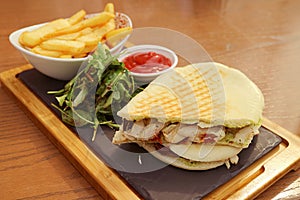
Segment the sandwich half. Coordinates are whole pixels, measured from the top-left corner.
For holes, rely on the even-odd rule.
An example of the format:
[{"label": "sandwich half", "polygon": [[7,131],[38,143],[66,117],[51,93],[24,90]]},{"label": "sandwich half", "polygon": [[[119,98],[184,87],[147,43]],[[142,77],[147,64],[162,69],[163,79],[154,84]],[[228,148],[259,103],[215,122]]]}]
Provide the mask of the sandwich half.
[{"label": "sandwich half", "polygon": [[174,70],[160,76],[150,83],[145,89],[130,100],[131,101],[116,114],[123,119],[121,127],[115,134],[113,138],[113,143],[119,145],[125,143],[136,143],[152,154],[153,156],[166,163],[177,167],[189,170],[205,170],[217,167],[224,164],[229,168],[231,164],[236,164],[238,161],[238,155],[243,149],[248,147],[255,135],[259,133],[264,105],[264,99],[261,91],[247,76],[237,69],[231,68],[219,63],[212,62],[192,64],[184,67],[179,67]]}]

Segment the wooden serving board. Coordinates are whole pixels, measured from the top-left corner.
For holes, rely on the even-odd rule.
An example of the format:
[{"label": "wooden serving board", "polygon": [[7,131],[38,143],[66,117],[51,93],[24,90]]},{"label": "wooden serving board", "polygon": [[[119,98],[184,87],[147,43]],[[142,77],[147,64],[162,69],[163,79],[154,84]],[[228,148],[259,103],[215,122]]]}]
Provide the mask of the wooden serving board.
[{"label": "wooden serving board", "polygon": [[[33,67],[30,65],[25,65],[1,73],[0,78],[2,87],[17,100],[21,107],[33,121],[53,143],[80,172],[94,187],[101,195],[107,199],[140,199],[143,197],[135,191],[117,172],[106,165],[89,147],[75,134],[30,90],[15,76],[18,74]],[[227,182],[214,190],[204,197],[204,199],[253,199],[287,173],[292,170],[297,170],[300,165],[299,158],[300,146],[300,138],[284,129],[276,124],[264,118],[263,121],[263,127],[278,135],[282,140],[280,144]]]}]

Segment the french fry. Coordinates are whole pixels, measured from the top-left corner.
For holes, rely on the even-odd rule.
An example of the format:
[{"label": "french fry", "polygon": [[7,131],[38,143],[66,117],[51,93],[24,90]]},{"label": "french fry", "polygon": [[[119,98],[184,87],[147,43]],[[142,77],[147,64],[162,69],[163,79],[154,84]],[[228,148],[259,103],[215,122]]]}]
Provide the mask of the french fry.
[{"label": "french fry", "polygon": [[75,39],[83,35],[86,35],[93,32],[93,29],[89,27],[86,28],[80,31],[68,34],[57,36],[52,39],[70,40],[77,40]]},{"label": "french fry", "polygon": [[93,17],[87,19],[83,21],[82,22],[83,26],[86,27],[93,27],[105,24],[106,23],[111,19],[115,17],[115,15],[111,13],[107,12],[102,12]]},{"label": "french fry", "polygon": [[97,45],[91,45],[89,46],[85,46],[84,51],[83,49],[83,53],[87,53],[86,54],[91,52],[95,50],[97,47]]},{"label": "french fry", "polygon": [[86,19],[76,24],[66,28],[59,31],[53,32],[53,33],[48,35],[49,38],[65,34],[73,33],[81,30],[88,27],[93,27],[105,24],[107,22],[111,19],[114,18],[114,15],[110,13],[106,12],[101,12],[93,17]]},{"label": "french fry", "polygon": [[88,27],[80,31],[80,35],[86,35],[91,33],[92,31],[93,33],[93,29],[90,27]]},{"label": "french fry", "polygon": [[54,51],[46,50],[44,49],[39,46],[36,46],[30,50],[33,52],[41,55],[52,57],[60,57],[62,54],[62,52],[58,51]]},{"label": "french fry", "polygon": [[115,46],[122,40],[132,32],[132,28],[130,27],[123,27],[125,28],[116,29],[109,32],[105,35],[106,40],[106,44],[110,47],[114,47]]},{"label": "french fry", "polygon": [[20,38],[22,39],[18,41],[22,44],[22,45],[30,47],[33,47],[41,43],[47,36],[52,34],[59,30],[69,27],[71,27],[70,26],[69,22],[65,19],[57,19],[41,27],[30,32],[23,32]]},{"label": "french fry", "polygon": [[114,8],[114,4],[112,3],[107,3],[104,9],[105,12],[108,12],[114,14],[115,12]]},{"label": "french fry", "polygon": [[87,56],[87,53],[81,53],[83,54],[74,55],[71,57],[76,58],[82,58]]},{"label": "french fry", "polygon": [[93,29],[93,31],[97,36],[99,38],[99,42],[104,36],[104,35],[113,30],[116,28],[115,24],[115,20],[114,19],[110,19],[107,23],[102,26],[96,27]]},{"label": "french fry", "polygon": [[58,57],[61,58],[70,58],[70,59],[74,57],[71,55],[62,55]]},{"label": "french fry", "polygon": [[61,51],[66,52],[73,55],[82,53],[83,49],[84,51],[85,44],[84,42],[76,41],[71,41],[55,39],[50,39],[45,41],[40,44],[41,48],[52,51],[58,50]]},{"label": "french fry", "polygon": [[26,35],[26,32],[25,32],[23,32],[19,37],[18,41],[20,41],[18,42],[26,48],[29,46],[25,45],[27,43],[25,42],[24,42],[23,38],[25,33]]},{"label": "french fry", "polygon": [[80,41],[85,43],[86,46],[93,46],[97,45],[100,40],[98,40],[98,38],[95,33],[92,32],[92,33],[78,37],[76,40],[76,41]]},{"label": "french fry", "polygon": [[79,37],[81,36],[80,32],[76,32],[68,34],[58,36],[53,38],[53,39],[68,40],[74,40]]},{"label": "french fry", "polygon": [[86,11],[82,10],[79,11],[73,15],[68,19],[68,22],[72,25],[76,24],[83,20],[86,14]]}]

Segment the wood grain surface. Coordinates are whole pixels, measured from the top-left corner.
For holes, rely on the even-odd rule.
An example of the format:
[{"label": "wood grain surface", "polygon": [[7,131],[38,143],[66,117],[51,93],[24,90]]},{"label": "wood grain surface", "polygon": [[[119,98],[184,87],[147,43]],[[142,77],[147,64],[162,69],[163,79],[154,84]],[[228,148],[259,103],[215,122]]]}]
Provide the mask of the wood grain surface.
[{"label": "wood grain surface", "polygon": [[[240,69],[260,87],[265,97],[266,106],[263,115],[294,134],[300,136],[300,89],[299,68],[300,58],[300,1],[284,0],[262,1],[258,0],[250,1],[217,0],[209,1],[185,1],[181,0],[151,1],[113,1],[118,11],[128,14],[132,19],[134,27],[144,27],[155,26],[169,28],[183,33],[194,39],[203,46],[213,60]],[[0,199],[103,199],[93,188],[30,120],[11,97],[0,87],[0,115],[1,119],[0,128]],[[0,56],[0,72],[23,65],[27,63],[20,53],[9,44],[8,35],[13,31],[19,28],[55,19],[61,17],[67,17],[82,8],[91,13],[102,10],[107,1],[93,0],[81,0],[73,1],[69,0],[37,1],[32,0],[20,1],[14,0],[8,1],[1,1],[0,14]],[[260,195],[256,199],[300,199],[300,174],[299,170],[290,172]]]}]

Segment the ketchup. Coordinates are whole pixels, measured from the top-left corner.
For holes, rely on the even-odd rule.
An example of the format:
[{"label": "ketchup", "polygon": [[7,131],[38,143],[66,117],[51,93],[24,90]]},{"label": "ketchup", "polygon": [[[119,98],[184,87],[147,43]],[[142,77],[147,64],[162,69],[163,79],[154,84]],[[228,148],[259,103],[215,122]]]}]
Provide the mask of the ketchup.
[{"label": "ketchup", "polygon": [[171,60],[163,55],[150,51],[151,52],[136,53],[127,57],[123,60],[124,63],[126,68],[132,72],[141,73],[153,73],[161,71],[166,69],[172,65]]}]

